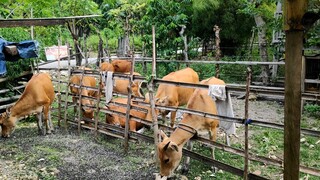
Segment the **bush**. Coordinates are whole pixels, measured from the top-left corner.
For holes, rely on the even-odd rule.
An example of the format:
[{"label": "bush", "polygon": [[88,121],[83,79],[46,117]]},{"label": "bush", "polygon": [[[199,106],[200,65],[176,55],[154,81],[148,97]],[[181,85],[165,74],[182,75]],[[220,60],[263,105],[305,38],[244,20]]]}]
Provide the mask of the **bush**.
[{"label": "bush", "polygon": [[320,106],[316,104],[308,104],[304,106],[304,111],[311,116],[318,118],[320,117]]}]

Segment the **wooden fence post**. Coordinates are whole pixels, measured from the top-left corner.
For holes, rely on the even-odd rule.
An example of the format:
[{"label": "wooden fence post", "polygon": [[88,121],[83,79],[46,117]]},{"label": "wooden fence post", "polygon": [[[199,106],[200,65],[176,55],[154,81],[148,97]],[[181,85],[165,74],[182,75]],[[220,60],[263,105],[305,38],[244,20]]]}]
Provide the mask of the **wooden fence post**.
[{"label": "wooden fence post", "polygon": [[284,126],[284,180],[299,180],[300,149],[300,133],[301,111],[301,82],[302,60],[303,38],[304,33],[303,31],[302,18],[305,13],[307,8],[308,2],[307,0],[285,0],[284,9],[284,17],[286,37],[285,50],[286,57],[285,70],[285,103]]},{"label": "wooden fence post", "polygon": [[249,170],[249,149],[248,145],[249,143],[248,139],[249,131],[248,127],[249,123],[247,122],[248,120],[249,115],[248,113],[249,107],[249,103],[250,89],[251,79],[252,71],[250,66],[248,66],[247,71],[246,89],[245,106],[245,115],[244,119],[245,131],[245,147],[244,154],[245,152],[244,175],[244,180],[247,180],[248,178]]},{"label": "wooden fence post", "polygon": [[[220,38],[219,34],[221,29],[220,30],[219,26],[216,25],[215,24],[213,29],[215,33],[215,46],[216,52],[215,57],[216,61],[220,61],[221,54],[220,45]],[[216,66],[215,71],[215,77],[218,78],[219,78],[220,74],[220,67],[218,63],[214,66]]]},{"label": "wooden fence post", "polygon": [[155,110],[154,91],[154,80],[156,76],[156,51],[155,32],[155,28],[156,27],[152,26],[153,48],[152,67],[152,70],[151,81],[150,81],[148,86],[149,90],[149,94],[150,106],[152,117],[154,133],[155,152],[155,156],[156,164],[159,165],[158,158],[157,144],[159,143],[158,134],[158,123],[157,116]]}]

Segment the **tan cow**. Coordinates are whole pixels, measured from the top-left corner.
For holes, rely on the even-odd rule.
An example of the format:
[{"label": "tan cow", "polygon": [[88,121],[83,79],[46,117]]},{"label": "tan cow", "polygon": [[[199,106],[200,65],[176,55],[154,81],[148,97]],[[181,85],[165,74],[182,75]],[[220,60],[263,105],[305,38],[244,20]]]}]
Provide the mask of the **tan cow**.
[{"label": "tan cow", "polygon": [[[52,84],[50,75],[46,73],[40,73],[32,76],[32,77],[26,85],[25,89],[23,93],[19,99],[11,108],[7,109],[7,112],[2,113],[0,117],[0,123],[2,131],[2,137],[9,137],[12,132],[14,131],[17,121],[25,117],[34,113],[37,113],[38,121],[38,127],[39,133],[46,134],[50,134],[53,129],[53,125],[51,121],[50,112],[50,107],[55,97],[54,89]],[[46,125],[43,128],[43,122]]]},{"label": "tan cow", "polygon": [[114,72],[114,68],[112,64],[107,62],[102,62],[104,63],[101,63],[100,67],[100,71],[109,71]]},{"label": "tan cow", "polygon": [[[115,80],[113,90],[114,92],[122,94],[128,94],[128,92],[129,80],[125,79],[121,79],[115,78]],[[132,94],[135,96],[139,97],[143,97],[143,93],[141,90],[142,81],[136,80],[135,80],[132,85]],[[114,72],[115,69],[112,64],[111,64],[107,62],[103,62],[100,67],[100,71],[110,71]],[[142,75],[136,72],[133,72],[134,75],[140,76]],[[105,85],[102,82],[101,87],[101,91]],[[123,74],[129,74],[131,73],[127,72]],[[119,61],[121,60],[116,60]]]},{"label": "tan cow", "polygon": [[[171,106],[176,107],[186,105],[188,101],[195,89],[195,88],[180,87],[180,86],[164,84],[160,84],[158,88],[157,92],[155,96],[156,104],[158,105],[167,106]],[[162,80],[190,83],[199,83],[199,78],[198,74],[192,69],[190,68],[186,68],[175,72],[173,72],[163,77]],[[172,111],[170,117],[171,122],[170,124],[172,128],[174,125],[175,120],[176,116],[176,111]],[[163,121],[165,121],[165,118],[169,111],[163,110],[159,110],[162,116]]]},{"label": "tan cow", "polygon": [[[125,117],[114,114],[106,114],[106,122],[110,124],[116,125],[120,125],[121,127],[125,127],[126,118]],[[122,112],[122,113],[126,113],[126,107],[128,99],[126,98],[117,98],[112,101],[113,102],[119,103],[125,105],[126,106],[113,105],[115,104],[109,103],[109,104],[107,108],[113,111]],[[151,117],[148,119],[145,118],[147,118],[147,114],[150,108],[149,108],[139,105],[131,103],[132,106],[144,109],[145,112],[141,111],[143,110],[131,109],[130,111],[130,115],[136,117],[143,119],[144,119],[151,121]],[[130,120],[129,123],[129,130],[133,131],[137,131],[144,127],[144,124],[136,121],[134,120]]]},{"label": "tan cow", "polygon": [[114,72],[118,72],[123,73],[132,71],[131,70],[132,62],[129,60],[123,60],[117,59],[119,60],[114,60],[110,63],[112,64],[114,68]]},{"label": "tan cow", "polygon": [[[158,149],[158,157],[160,161],[160,176],[168,176],[172,175],[174,171],[180,163],[182,155],[182,149],[185,143],[192,137],[197,133],[201,133],[203,131],[209,131],[211,141],[215,141],[216,139],[217,128],[219,124],[218,120],[195,115],[185,113],[183,118],[169,138],[161,130],[161,136],[164,140],[157,145]],[[187,105],[187,108],[199,111],[213,114],[217,114],[216,104],[208,94],[208,90],[202,89],[196,89],[194,92]],[[221,80],[213,77],[208,79],[201,81],[201,84],[204,84],[211,85],[209,84],[222,85],[226,84]],[[212,150],[212,155],[214,158],[214,153]]]},{"label": "tan cow", "polygon": [[[91,90],[84,88],[80,89],[80,88],[72,86],[73,84],[79,86],[81,81],[81,75],[73,75],[70,79],[70,85],[71,83],[70,90],[73,94],[92,97],[97,98],[99,93],[97,92],[99,91]],[[81,100],[81,104],[83,105],[82,112],[84,117],[92,119],[93,117],[93,113],[94,113],[92,108],[85,106],[90,106],[94,105],[94,101],[83,97]],[[90,76],[83,76],[82,81],[82,86],[92,87],[95,88],[96,86],[96,80],[94,77]],[[77,98],[73,96],[72,98],[74,105],[77,101]],[[89,68],[85,68],[85,70],[92,70]],[[74,113],[76,110],[76,106],[74,109]]]}]

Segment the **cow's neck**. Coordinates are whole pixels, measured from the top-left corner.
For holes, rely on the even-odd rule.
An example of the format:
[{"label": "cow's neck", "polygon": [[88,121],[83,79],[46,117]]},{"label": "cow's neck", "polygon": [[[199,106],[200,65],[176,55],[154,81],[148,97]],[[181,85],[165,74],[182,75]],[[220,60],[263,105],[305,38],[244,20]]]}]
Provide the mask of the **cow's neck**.
[{"label": "cow's neck", "polygon": [[178,124],[178,126],[175,130],[170,137],[170,139],[174,142],[178,144],[178,145],[183,147],[185,143],[187,143],[189,139],[190,139],[197,133],[195,132],[199,129],[198,125],[200,124],[195,124],[193,120],[188,116],[186,117],[184,117],[179,124],[187,125],[180,128]]},{"label": "cow's neck", "polygon": [[9,115],[13,118],[17,118],[15,119],[18,120],[28,115],[34,111],[36,111],[38,107],[34,104],[35,100],[32,96],[24,95],[26,96],[21,96],[21,97],[15,104],[11,109],[10,112],[11,114]]},{"label": "cow's neck", "polygon": [[186,142],[188,142],[189,139],[193,137],[194,134],[192,134],[189,132],[179,128],[175,128],[177,129],[171,134],[170,139],[170,140],[174,142],[179,146],[183,147]]}]

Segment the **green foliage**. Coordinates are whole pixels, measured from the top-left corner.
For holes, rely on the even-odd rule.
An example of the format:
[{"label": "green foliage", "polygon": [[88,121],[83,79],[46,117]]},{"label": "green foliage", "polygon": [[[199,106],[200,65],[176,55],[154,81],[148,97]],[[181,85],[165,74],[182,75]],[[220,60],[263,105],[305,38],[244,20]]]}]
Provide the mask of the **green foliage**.
[{"label": "green foliage", "polygon": [[310,116],[320,118],[320,105],[316,104],[308,104],[304,106],[304,108],[305,112],[309,114]]}]

